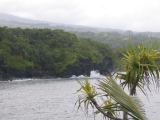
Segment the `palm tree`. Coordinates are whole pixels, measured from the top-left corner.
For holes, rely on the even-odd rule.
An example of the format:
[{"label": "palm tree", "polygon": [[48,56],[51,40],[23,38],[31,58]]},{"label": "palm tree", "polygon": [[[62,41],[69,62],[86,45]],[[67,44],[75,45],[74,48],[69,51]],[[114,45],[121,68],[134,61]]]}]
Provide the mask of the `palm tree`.
[{"label": "palm tree", "polygon": [[149,46],[147,46],[145,42],[142,43],[136,46],[132,45],[130,45],[128,49],[125,50],[125,53],[122,53],[122,57],[123,56],[118,62],[119,66],[119,68],[124,70],[126,72],[124,73],[118,73],[118,78],[120,78],[123,80],[125,80],[120,84],[124,87],[127,85],[130,90],[130,95],[135,95],[137,86],[141,88],[143,91],[143,86],[152,82],[157,83],[154,85],[158,85],[159,71],[159,65],[157,62],[157,61],[159,58],[159,52],[158,50],[160,46],[157,41],[153,41],[155,42],[149,44]]},{"label": "palm tree", "polygon": [[[119,68],[124,70],[126,72],[124,73],[119,73],[117,77],[124,81],[120,84],[124,87],[127,86],[130,90],[130,95],[135,95],[136,93],[136,87],[139,87],[145,95],[144,88],[145,85],[149,86],[150,83],[154,81],[155,85],[160,85],[158,84],[159,72],[159,66],[157,62],[157,61],[159,58],[159,53],[157,50],[159,49],[160,45],[157,41],[153,41],[155,42],[150,43],[148,47],[145,42],[142,43],[136,46],[130,44],[128,49],[125,49],[125,53],[122,52],[122,56],[124,57],[118,61],[119,67]],[[127,116],[124,112],[124,119],[127,119]]]}]

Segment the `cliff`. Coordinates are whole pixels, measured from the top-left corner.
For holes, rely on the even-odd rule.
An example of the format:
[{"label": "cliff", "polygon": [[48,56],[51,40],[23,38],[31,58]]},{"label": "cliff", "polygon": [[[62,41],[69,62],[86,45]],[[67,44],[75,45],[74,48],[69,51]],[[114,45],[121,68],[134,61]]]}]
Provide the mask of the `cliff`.
[{"label": "cliff", "polygon": [[2,67],[0,69],[0,79],[1,81],[6,80],[11,80],[19,78],[55,78],[59,77],[64,78],[69,78],[73,76],[71,75],[77,75],[75,76],[84,75],[90,76],[90,71],[95,70],[97,70],[101,73],[99,74],[106,75],[108,73],[112,72],[114,70],[113,63],[111,58],[105,57],[102,62],[98,64],[99,63],[95,63],[90,59],[82,59],[80,60],[80,64],[78,66],[74,66],[70,65],[62,72],[58,72],[54,70],[37,70],[30,67],[29,67],[25,70],[17,70],[12,68],[8,68]]}]

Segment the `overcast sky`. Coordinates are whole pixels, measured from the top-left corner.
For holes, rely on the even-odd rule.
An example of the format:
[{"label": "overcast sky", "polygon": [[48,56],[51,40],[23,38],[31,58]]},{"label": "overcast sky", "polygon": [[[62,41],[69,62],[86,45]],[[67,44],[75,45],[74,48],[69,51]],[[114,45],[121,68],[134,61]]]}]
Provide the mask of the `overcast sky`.
[{"label": "overcast sky", "polygon": [[38,20],[43,20],[58,23],[72,24],[77,25],[81,25],[99,27],[119,29],[127,30],[140,31],[147,31],[160,32],[160,0],[0,0],[0,12],[3,13],[8,13],[14,15],[15,15],[26,18]]}]

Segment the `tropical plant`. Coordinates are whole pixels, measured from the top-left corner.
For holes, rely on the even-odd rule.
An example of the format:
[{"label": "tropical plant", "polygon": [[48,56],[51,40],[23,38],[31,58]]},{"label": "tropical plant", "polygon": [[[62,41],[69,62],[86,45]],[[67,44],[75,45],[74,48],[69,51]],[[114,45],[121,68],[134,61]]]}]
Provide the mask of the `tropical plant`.
[{"label": "tropical plant", "polygon": [[[121,87],[117,84],[113,78],[114,77],[108,76],[110,77],[103,78],[103,79],[99,81],[97,88],[95,86],[94,86],[89,83],[87,78],[86,77],[84,81],[77,80],[77,81],[81,86],[81,88],[76,92],[80,92],[82,93],[76,103],[77,104],[78,102],[78,108],[80,108],[83,102],[86,107],[87,109],[90,104],[93,108],[93,104],[97,109],[98,111],[94,112],[96,113],[94,114],[101,113],[106,117],[111,120],[122,120],[122,118],[119,118],[118,113],[122,112],[123,111],[126,113],[135,120],[147,120],[146,116],[145,115],[145,111],[144,111],[142,102],[136,97],[127,95]],[[97,98],[100,98],[102,100],[103,104],[102,106],[98,105],[97,100]],[[100,91],[97,91],[97,89],[98,88]]]},{"label": "tropical plant", "polygon": [[[135,96],[136,92],[136,87],[139,87],[145,95],[146,93],[144,90],[144,86],[149,86],[153,81],[154,85],[159,85],[159,81],[157,80],[159,77],[159,65],[157,61],[158,61],[159,57],[159,49],[160,45],[156,39],[155,41],[151,43],[148,45],[144,42],[138,45],[130,44],[129,47],[124,50],[126,52],[121,52],[122,56],[122,58],[118,59],[119,69],[124,70],[124,73],[118,73],[115,79],[121,80],[121,84],[120,82],[121,87],[115,82],[113,76],[110,76],[100,81],[98,86],[100,90],[104,92],[104,94],[99,93],[100,97],[103,97],[102,101],[104,102],[103,107],[99,106],[96,100],[97,94],[93,94],[95,95],[88,101],[93,104],[98,110],[99,111],[95,113],[102,113],[102,114],[110,119],[118,120],[122,120],[121,118],[117,118],[116,114],[114,114],[118,111],[122,111],[124,112],[123,116],[123,120],[128,120],[128,115],[134,119],[137,120],[145,120],[147,119],[145,115],[144,108],[143,110],[142,105],[138,98]],[[127,95],[124,91],[124,89],[127,85],[130,90],[130,95]],[[85,87],[86,83],[84,84],[80,84],[82,89],[86,88]],[[80,105],[85,101],[81,101],[82,99],[77,100],[80,101],[79,105]],[[86,96],[84,96],[83,99],[88,100]],[[105,96],[108,96],[104,98],[104,96]]]},{"label": "tropical plant", "polygon": [[[125,73],[118,73],[118,78],[120,78],[122,87],[128,86],[128,87],[130,90],[130,95],[135,95],[136,93],[136,87],[139,87],[145,95],[146,93],[144,89],[144,86],[148,86],[149,89],[149,85],[151,82],[156,83],[153,85],[159,85],[159,81],[157,80],[159,77],[159,65],[157,61],[159,58],[159,53],[158,48],[159,50],[160,45],[156,39],[154,42],[147,44],[144,42],[135,46],[134,44],[130,44],[128,48],[124,50],[126,52],[121,52],[122,56],[122,58],[118,61],[119,67],[119,69],[123,69]],[[124,119],[127,119],[127,116],[124,112]]]},{"label": "tropical plant", "polygon": [[148,85],[152,82],[157,83],[154,85],[160,85],[158,84],[159,72],[159,65],[157,61],[159,58],[159,53],[158,48],[159,50],[160,44],[156,41],[154,41],[147,46],[147,44],[144,42],[136,46],[132,45],[128,45],[130,46],[126,49],[125,48],[125,53],[120,53],[122,54],[122,58],[118,61],[119,67],[119,69],[123,69],[125,73],[118,73],[118,78],[122,78],[120,79],[124,81],[120,84],[124,87],[127,85],[130,90],[130,95],[135,95],[137,86],[141,88],[143,91],[143,86],[147,84]]}]

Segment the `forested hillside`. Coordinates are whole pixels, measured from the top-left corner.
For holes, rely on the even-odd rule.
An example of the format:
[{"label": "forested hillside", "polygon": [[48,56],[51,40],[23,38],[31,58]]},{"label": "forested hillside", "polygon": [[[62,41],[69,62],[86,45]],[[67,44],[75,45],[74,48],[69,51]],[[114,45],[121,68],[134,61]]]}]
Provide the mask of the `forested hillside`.
[{"label": "forested hillside", "polygon": [[148,42],[152,41],[156,39],[159,39],[160,34],[156,33],[156,35],[154,35],[158,37],[156,37],[155,38],[153,33],[145,32],[134,32],[130,31],[122,32],[123,33],[119,32],[93,32],[87,31],[89,32],[72,31],[72,33],[76,34],[78,37],[83,38],[90,38],[90,39],[98,41],[103,43],[107,43],[108,45],[113,47],[114,48],[120,48],[124,46],[126,44],[128,44],[128,41],[132,41],[134,44],[138,44],[145,41]]},{"label": "forested hillside", "polygon": [[[17,77],[22,76],[27,77],[31,77],[37,75],[47,74],[47,70],[53,75],[61,77],[64,73],[67,77],[68,73],[65,72],[70,72],[70,76],[77,70],[77,75],[86,73],[90,70],[95,68],[100,69],[99,65],[103,63],[106,58],[112,62],[111,58],[113,54],[111,49],[108,45],[99,42],[84,38],[77,38],[75,34],[66,32],[62,30],[39,29],[26,29],[16,28],[0,27],[0,69],[1,78],[9,76]],[[95,65],[87,70],[83,68],[83,64],[84,60]],[[75,69],[73,73],[71,67]],[[67,71],[70,69],[71,71]]]}]

